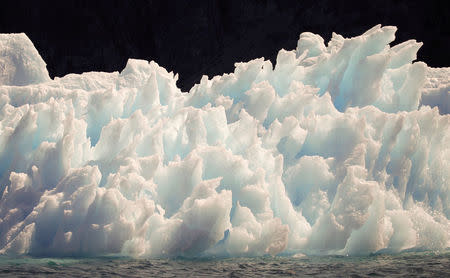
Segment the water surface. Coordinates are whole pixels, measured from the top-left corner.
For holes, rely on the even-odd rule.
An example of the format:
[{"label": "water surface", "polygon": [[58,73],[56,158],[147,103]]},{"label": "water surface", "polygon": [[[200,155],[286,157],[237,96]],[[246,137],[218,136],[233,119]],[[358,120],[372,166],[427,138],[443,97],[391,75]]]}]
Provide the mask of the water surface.
[{"label": "water surface", "polygon": [[137,259],[121,257],[71,258],[38,258],[26,257],[16,258],[0,257],[0,277],[7,277],[16,276],[23,277],[148,277],[261,277],[285,276],[348,277],[369,277],[386,276],[393,277],[397,276],[414,277],[448,277],[450,273],[450,251],[440,253],[431,253],[427,252],[413,253],[406,253],[395,255],[379,255],[355,257],[329,256],[306,256],[298,258],[288,257],[231,258],[227,259]]}]

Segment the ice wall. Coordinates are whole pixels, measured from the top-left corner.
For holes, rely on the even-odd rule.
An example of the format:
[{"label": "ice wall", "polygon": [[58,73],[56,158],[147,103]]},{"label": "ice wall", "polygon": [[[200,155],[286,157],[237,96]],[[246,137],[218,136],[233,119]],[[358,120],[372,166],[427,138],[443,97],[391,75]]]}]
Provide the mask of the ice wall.
[{"label": "ice wall", "polygon": [[450,130],[448,69],[431,69],[421,62],[412,63],[421,44],[412,40],[390,47],[396,28],[377,25],[359,37],[347,38],[334,34],[327,46],[319,35],[301,33],[296,51],[279,51],[275,67],[263,58],[237,64],[234,73],[208,79],[205,75],[188,93],[182,93],[176,85],[177,76],[152,62],[130,59],[122,72],[73,74],[50,80],[44,63],[25,34],[0,36],[0,253],[42,255],[96,255],[116,253],[134,256],[168,257],[179,256],[254,256],[268,254],[367,254],[377,252],[398,252],[409,249],[443,250],[450,247]]}]

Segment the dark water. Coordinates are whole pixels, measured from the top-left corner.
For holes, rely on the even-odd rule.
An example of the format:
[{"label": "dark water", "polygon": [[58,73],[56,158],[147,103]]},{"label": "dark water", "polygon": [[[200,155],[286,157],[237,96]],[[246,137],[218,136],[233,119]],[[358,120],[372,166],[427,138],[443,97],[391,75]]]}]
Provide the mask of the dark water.
[{"label": "dark water", "polygon": [[450,277],[450,252],[443,253],[408,253],[396,255],[379,255],[360,257],[343,257],[331,256],[294,258],[290,257],[237,258],[223,259],[191,260],[181,259],[171,260],[122,258],[112,257],[73,259],[39,258],[12,258],[0,257],[0,277],[7,277],[275,277],[285,276],[302,277],[308,276],[327,277],[381,277],[385,276],[394,277],[398,276],[409,277]]}]

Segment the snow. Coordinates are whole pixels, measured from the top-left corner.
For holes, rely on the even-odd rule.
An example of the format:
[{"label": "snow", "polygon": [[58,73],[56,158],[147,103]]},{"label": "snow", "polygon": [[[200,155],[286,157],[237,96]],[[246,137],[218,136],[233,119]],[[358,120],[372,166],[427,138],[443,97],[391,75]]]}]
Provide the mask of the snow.
[{"label": "snow", "polygon": [[359,37],[347,38],[334,34],[327,46],[319,35],[302,33],[295,51],[279,50],[276,67],[262,58],[237,64],[234,73],[209,78],[205,76],[186,94],[176,86],[177,76],[153,62],[130,59],[122,72],[72,74],[51,80],[41,57],[25,34],[0,34],[0,253],[58,256],[117,254],[148,257],[203,256],[251,256],[285,254],[330,254],[355,255],[416,249],[441,250],[450,247],[450,161],[449,68],[431,69],[422,62],[413,62],[421,43],[411,40],[392,47],[388,44],[395,39],[396,27],[377,25]]}]

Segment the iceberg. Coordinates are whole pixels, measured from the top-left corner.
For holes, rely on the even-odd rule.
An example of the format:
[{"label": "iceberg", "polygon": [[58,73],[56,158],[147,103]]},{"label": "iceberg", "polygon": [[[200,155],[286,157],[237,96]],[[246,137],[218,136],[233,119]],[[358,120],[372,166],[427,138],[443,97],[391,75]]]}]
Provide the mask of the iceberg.
[{"label": "iceberg", "polygon": [[0,34],[0,253],[5,255],[62,256],[90,256],[112,254],[140,257],[212,257],[310,254],[319,255],[356,255],[409,250],[443,250],[450,247],[450,68],[429,68],[424,62],[414,62],[418,50],[422,44],[412,40],[393,46],[396,27],[377,25],[360,36],[349,39],[334,33],[327,45],[320,36],[310,33],[301,33],[296,50],[279,50],[275,66],[263,58],[236,64],[234,72],[211,78],[205,76],[186,93],[176,86],[178,76],[153,62],[131,59],[120,73],[89,72],[50,79],[45,63],[25,34]]}]

